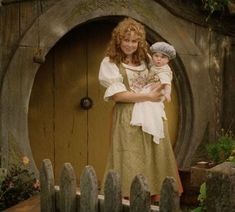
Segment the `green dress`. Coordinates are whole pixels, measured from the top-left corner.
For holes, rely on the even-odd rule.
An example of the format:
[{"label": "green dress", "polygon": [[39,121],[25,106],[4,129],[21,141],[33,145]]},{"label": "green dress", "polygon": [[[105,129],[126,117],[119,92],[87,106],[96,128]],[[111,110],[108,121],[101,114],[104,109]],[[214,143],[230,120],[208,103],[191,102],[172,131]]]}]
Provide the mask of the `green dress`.
[{"label": "green dress", "polygon": [[[130,124],[134,103],[116,103],[113,111],[111,145],[106,167],[106,172],[111,169],[118,172],[121,180],[122,196],[130,196],[130,187],[134,177],[138,174],[142,174],[146,179],[151,195],[160,194],[161,187],[164,179],[168,176],[174,177],[178,182],[180,189],[181,187],[181,183],[179,177],[176,163],[169,136],[167,121],[164,119],[164,129],[165,137],[159,144],[153,143],[153,136],[142,131],[141,126],[132,126]],[[124,83],[119,88],[120,90],[125,89],[130,90],[130,82],[133,83],[133,79],[128,81],[127,69],[124,67],[118,69],[115,67],[115,73],[119,78],[120,82],[117,83],[116,87],[112,84],[115,80],[110,80],[110,72],[105,77],[103,72],[110,71],[110,67],[114,67],[113,63],[109,68],[109,65],[106,67],[108,60],[105,60],[101,65],[99,78],[101,82],[101,84],[107,87],[106,94],[107,98],[118,90],[118,83]],[[112,82],[108,87],[107,85],[107,81]],[[110,89],[113,91],[108,90],[113,85],[115,88]],[[119,71],[120,76],[116,72]],[[103,80],[106,80],[106,85]],[[108,68],[108,70],[104,70]]]}]

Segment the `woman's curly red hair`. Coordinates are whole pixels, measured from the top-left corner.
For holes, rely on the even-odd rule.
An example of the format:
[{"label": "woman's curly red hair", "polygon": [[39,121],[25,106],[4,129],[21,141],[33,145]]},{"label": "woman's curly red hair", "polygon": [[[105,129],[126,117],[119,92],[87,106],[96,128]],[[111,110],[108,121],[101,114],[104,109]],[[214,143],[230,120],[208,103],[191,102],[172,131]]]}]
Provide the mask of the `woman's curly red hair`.
[{"label": "woman's curly red hair", "polygon": [[118,64],[125,61],[126,56],[123,52],[120,47],[122,39],[125,37],[126,33],[130,33],[132,31],[137,34],[139,38],[137,51],[133,53],[133,60],[132,62],[137,65],[138,65],[143,61],[147,63],[149,62],[148,51],[148,45],[146,41],[146,33],[143,25],[131,18],[125,18],[123,21],[119,22],[119,23],[114,29],[112,33],[112,37],[107,50],[106,54],[110,59],[110,61],[115,63]]}]

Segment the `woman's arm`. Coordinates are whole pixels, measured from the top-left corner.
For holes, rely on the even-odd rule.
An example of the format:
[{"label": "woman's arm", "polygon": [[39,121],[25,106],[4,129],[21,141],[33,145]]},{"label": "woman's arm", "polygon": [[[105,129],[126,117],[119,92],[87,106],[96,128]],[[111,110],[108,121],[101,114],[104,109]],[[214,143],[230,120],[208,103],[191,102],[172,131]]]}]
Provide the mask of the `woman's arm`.
[{"label": "woman's arm", "polygon": [[117,93],[112,96],[112,100],[113,100],[116,102],[137,102],[150,101],[155,102],[160,101],[162,96],[163,96],[163,93],[161,92],[163,87],[160,83],[159,85],[156,85],[156,87],[148,93],[135,93],[130,91],[126,91]]}]

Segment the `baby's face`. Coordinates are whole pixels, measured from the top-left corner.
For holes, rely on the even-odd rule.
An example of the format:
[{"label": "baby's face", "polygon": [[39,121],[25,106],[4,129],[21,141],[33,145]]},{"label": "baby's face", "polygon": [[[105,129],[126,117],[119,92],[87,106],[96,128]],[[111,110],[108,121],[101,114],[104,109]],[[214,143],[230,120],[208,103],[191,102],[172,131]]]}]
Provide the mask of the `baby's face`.
[{"label": "baby's face", "polygon": [[154,53],[152,56],[153,64],[158,67],[164,66],[164,65],[168,64],[169,60],[168,56],[165,55],[161,53]]}]

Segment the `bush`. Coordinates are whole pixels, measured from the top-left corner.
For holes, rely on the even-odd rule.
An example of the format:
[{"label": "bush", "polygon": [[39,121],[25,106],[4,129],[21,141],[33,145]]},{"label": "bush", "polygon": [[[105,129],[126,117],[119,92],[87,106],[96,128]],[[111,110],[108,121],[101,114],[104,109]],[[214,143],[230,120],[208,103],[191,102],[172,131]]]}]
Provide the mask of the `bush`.
[{"label": "bush", "polygon": [[216,12],[223,13],[227,8],[229,0],[201,0],[201,1],[203,5],[203,9],[207,11],[208,11],[209,14],[208,15],[206,21],[208,21],[212,14]]},{"label": "bush", "polygon": [[21,201],[27,199],[33,195],[39,192],[39,181],[35,178],[34,173],[30,172],[28,168],[29,160],[27,157],[23,157],[21,162],[19,163],[10,165],[7,172],[6,176],[1,177],[0,188],[0,211],[5,209],[16,204]]},{"label": "bush", "polygon": [[208,157],[213,162],[217,164],[217,163],[221,163],[227,160],[230,156],[235,147],[235,139],[231,131],[227,132],[225,132],[222,128],[220,135],[219,135],[217,143],[209,144],[206,146]]}]

